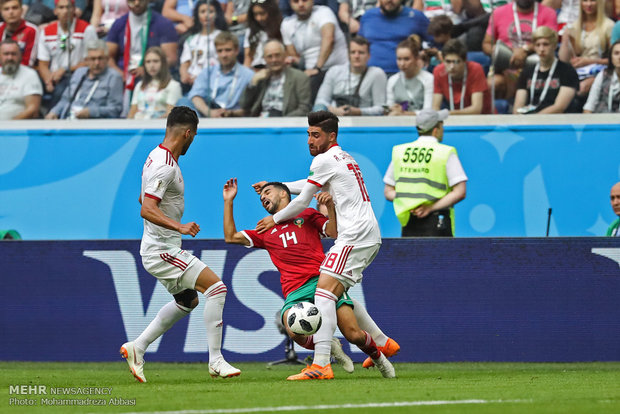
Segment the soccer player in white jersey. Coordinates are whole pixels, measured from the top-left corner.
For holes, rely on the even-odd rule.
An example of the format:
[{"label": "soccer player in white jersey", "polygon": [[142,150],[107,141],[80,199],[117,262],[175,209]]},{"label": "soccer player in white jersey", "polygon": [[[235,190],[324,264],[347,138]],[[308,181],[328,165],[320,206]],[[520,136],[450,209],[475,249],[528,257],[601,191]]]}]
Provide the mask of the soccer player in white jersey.
[{"label": "soccer player in white jersey", "polygon": [[[343,292],[362,280],[362,272],[374,259],[381,245],[381,238],[378,224],[372,208],[360,168],[354,158],[342,149],[337,143],[338,117],[327,110],[308,113],[308,144],[311,155],[315,157],[311,165],[308,179],[285,184],[295,193],[300,194],[287,207],[272,216],[267,216],[258,222],[256,229],[259,233],[269,230],[277,223],[293,218],[306,208],[317,191],[322,190],[330,193],[336,205],[338,236],[333,246],[328,252],[320,268],[321,272],[315,294],[314,302],[322,314],[322,326],[314,336],[315,348],[313,364],[299,374],[288,377],[288,380],[323,379],[334,378],[330,363],[330,347],[337,323],[336,312],[336,302]],[[379,347],[376,355],[372,355],[372,361],[379,369],[384,377],[395,377],[395,370]],[[367,334],[367,342],[374,343],[372,337]]]},{"label": "soccer player in white jersey", "polygon": [[167,118],[166,131],[163,143],[151,151],[143,167],[140,201],[142,205],[141,214],[144,220],[144,230],[140,251],[145,269],[162,283],[175,299],[162,307],[155,318],[135,340],[121,345],[120,353],[126,359],[132,373],[139,382],[147,382],[143,372],[144,361],[143,357],[149,345],[195,308],[200,303],[196,291],[204,294],[206,300],[204,313],[209,351],[209,374],[213,377],[220,376],[226,378],[240,375],[240,370],[227,363],[221,354],[222,332],[223,323],[222,316],[227,290],[226,286],[214,272],[196,257],[181,249],[181,234],[195,236],[201,230],[196,222],[181,223],[184,207],[184,182],[178,163],[179,157],[187,152],[197,132],[198,119],[196,113],[186,106],[174,107]]}]

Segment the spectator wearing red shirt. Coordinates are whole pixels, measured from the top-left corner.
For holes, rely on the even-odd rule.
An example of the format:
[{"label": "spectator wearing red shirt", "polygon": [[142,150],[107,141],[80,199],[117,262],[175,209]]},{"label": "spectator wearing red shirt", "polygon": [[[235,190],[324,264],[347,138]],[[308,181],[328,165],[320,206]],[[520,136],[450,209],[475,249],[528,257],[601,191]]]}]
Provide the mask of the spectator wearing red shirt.
[{"label": "spectator wearing red shirt", "polygon": [[5,0],[1,2],[1,14],[3,23],[0,23],[0,41],[10,37],[17,42],[22,54],[22,65],[33,67],[36,60],[37,54],[38,29],[35,25],[22,19],[22,0]]},{"label": "spectator wearing red shirt", "polygon": [[434,80],[433,109],[438,111],[443,107],[449,109],[451,115],[470,114],[491,114],[491,95],[487,85],[487,81],[482,66],[478,63],[466,60],[467,52],[466,46],[457,39],[450,39],[443,48],[443,62],[433,70]]}]

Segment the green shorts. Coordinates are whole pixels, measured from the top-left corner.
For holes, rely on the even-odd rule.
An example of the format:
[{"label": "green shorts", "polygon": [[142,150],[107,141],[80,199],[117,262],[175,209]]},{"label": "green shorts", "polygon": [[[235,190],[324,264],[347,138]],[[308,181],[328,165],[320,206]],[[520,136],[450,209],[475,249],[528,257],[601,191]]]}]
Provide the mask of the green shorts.
[{"label": "green shorts", "polygon": [[[284,313],[295,304],[301,302],[307,302],[314,303],[314,297],[319,277],[315,276],[307,281],[307,282],[297,289],[289,293],[281,310],[281,317],[283,317]],[[353,301],[346,291],[340,296],[340,297],[336,305],[336,309],[345,304],[353,307]]]}]

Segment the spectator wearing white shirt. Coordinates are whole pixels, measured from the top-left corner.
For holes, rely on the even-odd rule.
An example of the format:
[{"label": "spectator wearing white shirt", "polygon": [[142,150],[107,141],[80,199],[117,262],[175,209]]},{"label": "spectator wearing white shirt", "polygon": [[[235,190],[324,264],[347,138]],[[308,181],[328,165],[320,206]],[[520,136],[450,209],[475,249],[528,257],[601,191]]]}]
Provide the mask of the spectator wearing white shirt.
[{"label": "spectator wearing white shirt", "polygon": [[400,42],[396,50],[397,64],[400,71],[393,75],[388,79],[387,86],[387,99],[386,103],[389,116],[402,115],[415,115],[420,109],[431,109],[432,105],[434,86],[434,80],[433,75],[422,68],[423,63],[420,59],[419,54],[420,46],[415,35],[410,37]]},{"label": "spectator wearing white shirt", "polygon": [[0,43],[0,64],[1,68],[0,79],[0,120],[21,119],[27,119],[38,118],[39,114],[42,92],[42,87],[38,76],[35,70],[31,68],[20,64],[22,60],[22,54],[17,42],[10,38],[7,38]]},{"label": "spectator wearing white shirt", "polygon": [[333,66],[347,63],[347,55],[346,40],[335,15],[328,6],[313,6],[313,0],[290,0],[290,4],[295,14],[284,19],[281,25],[281,30],[283,41],[287,49],[287,62],[295,64],[310,77],[312,96],[313,101],[327,70]]},{"label": "spectator wearing white shirt", "polygon": [[367,65],[370,58],[368,41],[364,37],[356,36],[349,42],[349,49],[350,63],[333,67],[328,70],[316,98],[314,110],[326,109],[338,116],[382,115],[385,98],[387,78],[382,68]]},{"label": "spectator wearing white shirt", "polygon": [[171,77],[165,54],[160,47],[151,47],[146,52],[143,65],[145,74],[142,80],[139,81],[134,91],[130,108],[128,118],[145,119],[166,118],[176,103],[182,96],[180,83],[175,80]]}]

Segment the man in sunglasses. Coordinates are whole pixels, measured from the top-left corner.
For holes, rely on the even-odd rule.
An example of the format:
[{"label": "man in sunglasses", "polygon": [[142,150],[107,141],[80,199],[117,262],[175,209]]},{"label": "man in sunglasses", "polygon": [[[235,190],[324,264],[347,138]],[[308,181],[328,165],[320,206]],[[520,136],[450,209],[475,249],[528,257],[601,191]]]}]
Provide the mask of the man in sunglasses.
[{"label": "man in sunglasses", "polygon": [[56,0],[54,13],[58,19],[45,27],[42,34],[39,38],[38,53],[39,64],[38,71],[45,87],[45,91],[49,94],[47,101],[44,97],[44,105],[51,109],[59,100],[69,81],[72,73],[79,67],[86,65],[86,41],[98,39],[95,28],[85,21],[80,19],[74,19],[75,11],[74,0]]}]

